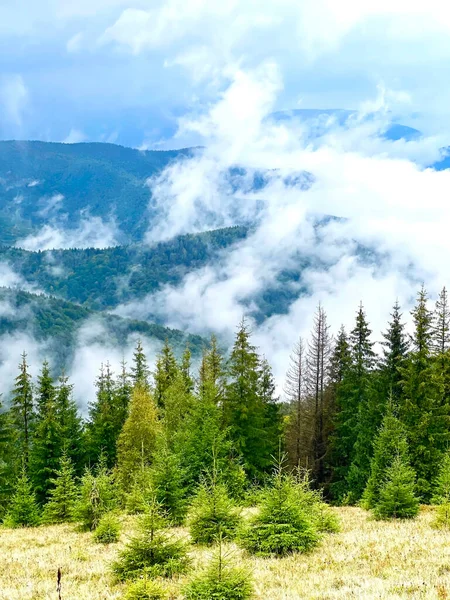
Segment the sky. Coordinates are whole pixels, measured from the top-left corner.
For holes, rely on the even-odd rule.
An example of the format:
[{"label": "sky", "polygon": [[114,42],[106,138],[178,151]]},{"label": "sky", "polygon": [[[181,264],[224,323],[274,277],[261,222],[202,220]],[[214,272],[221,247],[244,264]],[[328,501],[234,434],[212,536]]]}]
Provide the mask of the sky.
[{"label": "sky", "polygon": [[[302,277],[310,292],[292,303],[287,314],[274,316],[254,328],[254,340],[273,365],[280,391],[292,348],[300,335],[307,337],[316,305],[322,302],[334,332],[342,323],[350,330],[360,300],[366,309],[376,341],[380,339],[394,301],[398,298],[407,318],[419,286],[425,282],[433,301],[443,285],[449,286],[450,171],[430,168],[440,157],[442,148],[450,145],[450,9],[441,1],[265,0],[164,0],[80,0],[76,3],[61,0],[19,1],[0,4],[0,138],[38,139],[67,142],[108,141],[145,149],[203,146],[191,159],[174,164],[148,183],[159,211],[145,238],[149,245],[176,235],[229,225],[240,219],[258,224],[251,236],[222,255],[221,260],[189,274],[178,286],[164,286],[158,293],[117,309],[120,315],[145,318],[157,314],[169,326],[206,335],[213,331],[229,344],[247,303],[303,256],[327,264],[327,268],[307,268]],[[50,223],[23,245],[30,248],[78,245],[113,245],[120,223],[84,221],[78,230],[67,232]],[[98,362],[112,357],[118,362],[120,354],[107,343],[102,349],[80,333],[79,350],[71,373],[82,386]],[[353,109],[357,112],[349,124],[327,116],[318,132],[310,123],[272,120],[271,115],[281,109]],[[230,167],[268,172],[268,185],[257,193],[244,183],[237,191],[226,185]],[[411,141],[383,139],[379,134],[392,120],[419,129],[423,135]],[[306,191],[291,184],[293,178],[306,171],[313,174],[314,184]],[[335,215],[344,219],[330,222],[318,237],[313,226],[319,215]],[[376,251],[378,260],[363,262],[357,257],[360,246]],[[13,281],[16,275],[3,266],[0,281]],[[83,388],[79,403],[85,405],[90,391]],[[12,373],[11,359],[2,369]],[[130,356],[133,339],[125,350]]]},{"label": "sky", "polygon": [[408,125],[418,126],[427,133],[437,133],[448,120],[447,115],[450,98],[450,10],[442,0],[343,0],[339,3],[332,0],[230,0],[226,3],[215,0],[43,0],[4,0],[0,5],[0,137],[60,141],[109,141],[137,147],[163,147],[177,144],[172,138],[183,115],[203,112],[227,88],[237,69],[250,70],[268,60],[277,64],[283,84],[276,98],[274,110],[301,108],[335,108],[356,109],[375,97],[380,86],[391,93],[391,110]]}]

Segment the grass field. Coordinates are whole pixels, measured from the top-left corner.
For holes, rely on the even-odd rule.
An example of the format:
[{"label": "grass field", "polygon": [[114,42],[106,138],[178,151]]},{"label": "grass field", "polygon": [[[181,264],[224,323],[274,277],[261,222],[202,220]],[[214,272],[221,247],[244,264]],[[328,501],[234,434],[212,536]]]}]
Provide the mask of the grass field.
[{"label": "grass field", "polygon": [[[275,600],[318,599],[322,600],[406,598],[413,599],[450,599],[450,532],[433,529],[430,524],[433,517],[431,509],[422,510],[417,520],[409,522],[379,522],[371,520],[369,514],[357,508],[335,508],[341,520],[342,529],[340,533],[326,536],[320,547],[308,555],[296,555],[283,559],[246,559],[254,577],[256,599]],[[62,600],[106,600],[122,598],[124,587],[114,584],[108,568],[121,546],[133,530],[134,520],[126,517],[121,543],[105,547],[94,543],[90,534],[76,532],[73,526],[58,526],[18,530],[0,529],[0,600],[56,600],[56,574],[59,566],[62,570]],[[203,549],[192,552],[194,567],[199,568],[208,558],[210,551]],[[179,592],[186,578],[168,584],[172,599],[182,598]],[[241,562],[241,554],[236,548],[236,558]],[[180,529],[180,535],[188,534]]]}]

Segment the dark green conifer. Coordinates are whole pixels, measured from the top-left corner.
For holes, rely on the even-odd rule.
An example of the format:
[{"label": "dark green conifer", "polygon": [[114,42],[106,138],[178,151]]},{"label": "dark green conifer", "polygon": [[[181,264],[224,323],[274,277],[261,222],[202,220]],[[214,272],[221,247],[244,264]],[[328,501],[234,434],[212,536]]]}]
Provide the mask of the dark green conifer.
[{"label": "dark green conifer", "polygon": [[167,523],[157,502],[154,498],[147,507],[146,513],[140,518],[138,534],[131,539],[126,547],[122,550],[113,566],[113,572],[119,581],[141,578],[171,577],[176,574],[185,572],[189,563],[186,546],[183,542],[174,538],[165,530]]},{"label": "dark green conifer", "polygon": [[17,441],[17,447],[18,455],[22,457],[26,470],[28,466],[32,441],[35,416],[31,378],[28,368],[27,359],[27,355],[24,351],[19,368],[19,374],[16,378],[11,401],[11,414],[15,437]]},{"label": "dark green conifer", "polygon": [[67,455],[63,454],[60,460],[60,467],[56,472],[55,477],[51,479],[52,487],[49,493],[49,500],[44,509],[44,522],[51,523],[69,522],[74,521],[76,512],[76,505],[78,497],[77,486],[75,480],[73,464]]},{"label": "dark green conifer", "polygon": [[379,497],[374,509],[374,515],[379,519],[384,519],[397,518],[401,519],[414,518],[417,514],[419,510],[419,501],[415,494],[415,475],[414,471],[404,460],[400,455],[396,455],[390,467],[386,471],[384,480],[379,490]]},{"label": "dark green conifer", "polygon": [[165,396],[167,391],[174,382],[179,374],[179,369],[172,349],[167,339],[166,340],[163,347],[157,358],[156,365],[156,370],[154,375],[155,387],[155,399],[158,407],[164,408],[165,404]]},{"label": "dark green conifer", "polygon": [[11,499],[6,516],[3,523],[8,527],[31,527],[39,525],[40,521],[39,510],[34,492],[30,481],[26,473],[24,465],[22,471],[16,483],[15,490]]},{"label": "dark green conifer", "polygon": [[362,497],[363,506],[369,509],[373,509],[379,501],[380,489],[385,479],[387,471],[391,466],[395,457],[400,456],[403,461],[407,464],[409,459],[409,454],[406,430],[404,426],[394,414],[393,409],[393,402],[391,401],[388,406],[387,413],[383,419],[382,424],[373,444],[374,452],[371,462],[371,473]]}]

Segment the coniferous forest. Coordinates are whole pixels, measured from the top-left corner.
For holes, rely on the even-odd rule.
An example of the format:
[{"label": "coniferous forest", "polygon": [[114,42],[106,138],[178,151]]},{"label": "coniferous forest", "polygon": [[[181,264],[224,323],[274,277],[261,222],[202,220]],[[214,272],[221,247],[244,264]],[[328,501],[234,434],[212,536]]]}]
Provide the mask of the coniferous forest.
[{"label": "coniferous forest", "polygon": [[139,531],[120,552],[110,569],[117,581],[131,581],[127,598],[157,598],[158,583],[161,578],[173,578],[192,569],[186,542],[172,537],[169,528],[184,525],[189,528],[191,544],[215,545],[217,551],[208,571],[191,580],[185,591],[185,598],[250,598],[252,593],[251,574],[229,565],[222,555],[223,541],[234,540],[251,555],[278,556],[312,551],[326,535],[339,530],[339,522],[328,505],[357,505],[371,511],[374,519],[411,519],[417,515],[420,504],[438,504],[436,526],[447,527],[450,521],[450,309],[445,287],[433,307],[423,286],[408,319],[396,301],[380,341],[374,334],[362,304],[357,310],[353,329],[332,332],[322,305],[313,314],[310,336],[293,347],[282,396],[278,396],[270,365],[253,344],[250,327],[244,319],[238,326],[232,350],[225,356],[213,335],[197,369],[193,368],[189,346],[179,359],[166,341],[151,371],[142,343],[137,342],[132,363],[114,374],[108,362],[102,366],[96,381],[96,399],[82,415],[73,398],[73,385],[64,372],[54,374],[44,357],[38,377],[33,381],[25,351],[21,357],[15,382],[2,382],[7,391],[0,419],[0,503],[3,525],[9,529],[67,522],[92,533],[97,543],[114,543],[120,538],[120,514],[139,515]]}]

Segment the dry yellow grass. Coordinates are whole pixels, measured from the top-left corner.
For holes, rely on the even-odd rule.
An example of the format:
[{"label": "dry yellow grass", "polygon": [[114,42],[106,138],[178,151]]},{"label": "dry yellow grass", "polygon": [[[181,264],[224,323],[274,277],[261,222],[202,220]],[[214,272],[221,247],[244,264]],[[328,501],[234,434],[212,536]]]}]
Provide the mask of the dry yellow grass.
[{"label": "dry yellow grass", "polygon": [[[357,508],[336,509],[341,519],[342,531],[338,534],[327,536],[321,546],[308,556],[297,555],[282,559],[248,559],[248,563],[254,574],[256,600],[289,600],[396,599],[400,598],[432,600],[450,600],[450,532],[434,530],[430,524],[433,517],[431,510],[423,510],[417,520],[409,522],[378,522],[371,520],[369,514]],[[72,526],[56,526],[27,530],[0,530],[0,600],[56,600],[56,573],[59,566],[63,573],[62,600],[106,600],[122,598],[124,588],[113,584],[108,569],[120,546],[116,545],[104,546],[94,544],[90,534],[76,532]],[[194,567],[200,567],[208,558],[209,550],[194,550],[193,555]],[[185,580],[181,579],[168,585],[173,599],[180,598],[179,591]],[[126,519],[125,530],[128,534],[133,529],[133,519]]]}]

